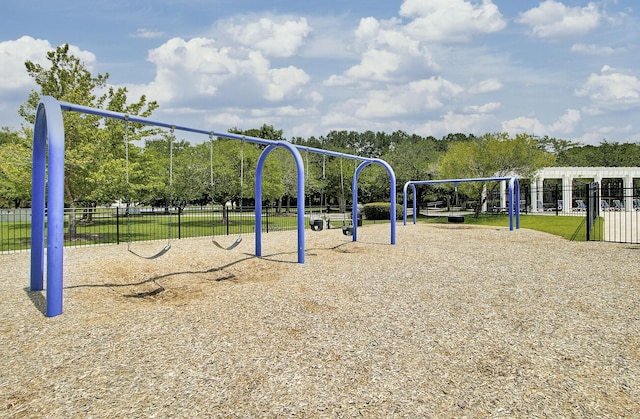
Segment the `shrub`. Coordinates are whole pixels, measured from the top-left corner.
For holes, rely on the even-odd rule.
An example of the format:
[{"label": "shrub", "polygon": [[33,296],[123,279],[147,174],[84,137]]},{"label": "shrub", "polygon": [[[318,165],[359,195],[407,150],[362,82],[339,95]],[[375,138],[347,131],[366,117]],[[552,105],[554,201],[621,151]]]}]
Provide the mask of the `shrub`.
[{"label": "shrub", "polygon": [[[369,220],[386,220],[390,219],[390,203],[386,202],[375,202],[373,203],[369,203],[364,205],[364,216]],[[399,219],[402,214],[402,206],[396,203],[395,219]]]}]

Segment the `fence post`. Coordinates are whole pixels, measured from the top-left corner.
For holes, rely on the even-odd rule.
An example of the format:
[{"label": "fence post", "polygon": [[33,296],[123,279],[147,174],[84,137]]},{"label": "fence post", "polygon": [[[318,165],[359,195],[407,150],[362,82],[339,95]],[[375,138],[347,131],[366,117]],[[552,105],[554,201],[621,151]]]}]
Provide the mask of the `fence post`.
[{"label": "fence post", "polygon": [[119,207],[116,207],[116,244],[120,244],[119,231]]},{"label": "fence post", "polygon": [[178,214],[178,239],[181,239],[181,211],[179,206],[177,207],[176,207]]},{"label": "fence post", "polygon": [[592,199],[591,192],[592,184],[590,183],[585,185],[585,190],[587,199],[586,206],[586,241],[590,241],[591,231],[592,228],[591,221],[592,201],[591,203]]},{"label": "fence post", "polygon": [[597,226],[596,220],[599,215],[600,202],[599,191],[599,183],[593,182],[586,185],[587,198],[586,221],[586,241],[595,240],[598,234],[592,233],[593,229]]},{"label": "fence post", "polygon": [[[555,200],[554,205],[555,203],[555,208],[556,216],[560,215],[559,214],[558,195],[558,185],[556,182],[555,187]],[[565,204],[563,201],[563,209]]]},{"label": "fence post", "polygon": [[225,215],[226,225],[226,235],[229,235],[229,211],[227,206],[225,205],[223,209]]}]

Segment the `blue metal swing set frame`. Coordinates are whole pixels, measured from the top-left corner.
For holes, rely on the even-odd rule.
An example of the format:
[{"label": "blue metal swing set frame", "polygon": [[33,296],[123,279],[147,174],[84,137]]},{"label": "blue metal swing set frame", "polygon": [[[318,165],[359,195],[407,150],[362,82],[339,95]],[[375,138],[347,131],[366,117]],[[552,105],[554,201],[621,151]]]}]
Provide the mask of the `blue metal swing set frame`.
[{"label": "blue metal swing set frame", "polygon": [[[37,109],[34,129],[33,150],[30,291],[42,291],[45,284],[45,203],[47,212],[46,245],[46,317],[53,317],[63,313],[63,257],[64,235],[64,154],[65,142],[62,110],[122,120],[188,132],[245,141],[266,146],[257,162],[255,178],[255,256],[262,256],[262,191],[263,169],[267,155],[280,146],[290,151],[296,163],[297,177],[297,214],[298,263],[304,263],[305,244],[304,240],[305,222],[304,189],[305,169],[300,150],[359,161],[352,180],[352,197],[354,205],[358,202],[358,178],[363,169],[372,164],[380,164],[387,170],[390,180],[390,195],[391,209],[396,207],[396,178],[392,167],[382,159],[364,157],[292,144],[285,141],[275,141],[254,137],[205,130],[156,121],[146,118],[59,101],[52,97],[43,96]],[[396,244],[396,225],[393,211],[391,211],[390,245]],[[353,232],[352,241],[357,241],[357,212],[352,211]]]}]

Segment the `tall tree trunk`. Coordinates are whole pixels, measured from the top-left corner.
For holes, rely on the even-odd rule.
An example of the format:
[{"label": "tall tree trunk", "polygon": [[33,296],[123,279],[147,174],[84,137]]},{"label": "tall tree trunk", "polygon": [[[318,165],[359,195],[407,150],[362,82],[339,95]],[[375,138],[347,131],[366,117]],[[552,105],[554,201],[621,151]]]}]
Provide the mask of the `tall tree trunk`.
[{"label": "tall tree trunk", "polygon": [[76,204],[73,200],[69,209],[68,218],[68,234],[70,238],[74,238],[76,235],[77,231],[76,208]]}]

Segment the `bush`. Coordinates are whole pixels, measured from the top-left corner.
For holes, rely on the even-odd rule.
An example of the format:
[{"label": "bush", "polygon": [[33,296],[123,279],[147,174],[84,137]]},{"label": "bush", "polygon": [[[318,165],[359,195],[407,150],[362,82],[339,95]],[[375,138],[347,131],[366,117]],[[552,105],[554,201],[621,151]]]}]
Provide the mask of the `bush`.
[{"label": "bush", "polygon": [[[366,219],[371,220],[390,220],[390,203],[386,202],[376,202],[374,203],[369,203],[364,205],[364,209],[363,211]],[[399,219],[402,215],[402,206],[396,203],[395,219]]]}]

